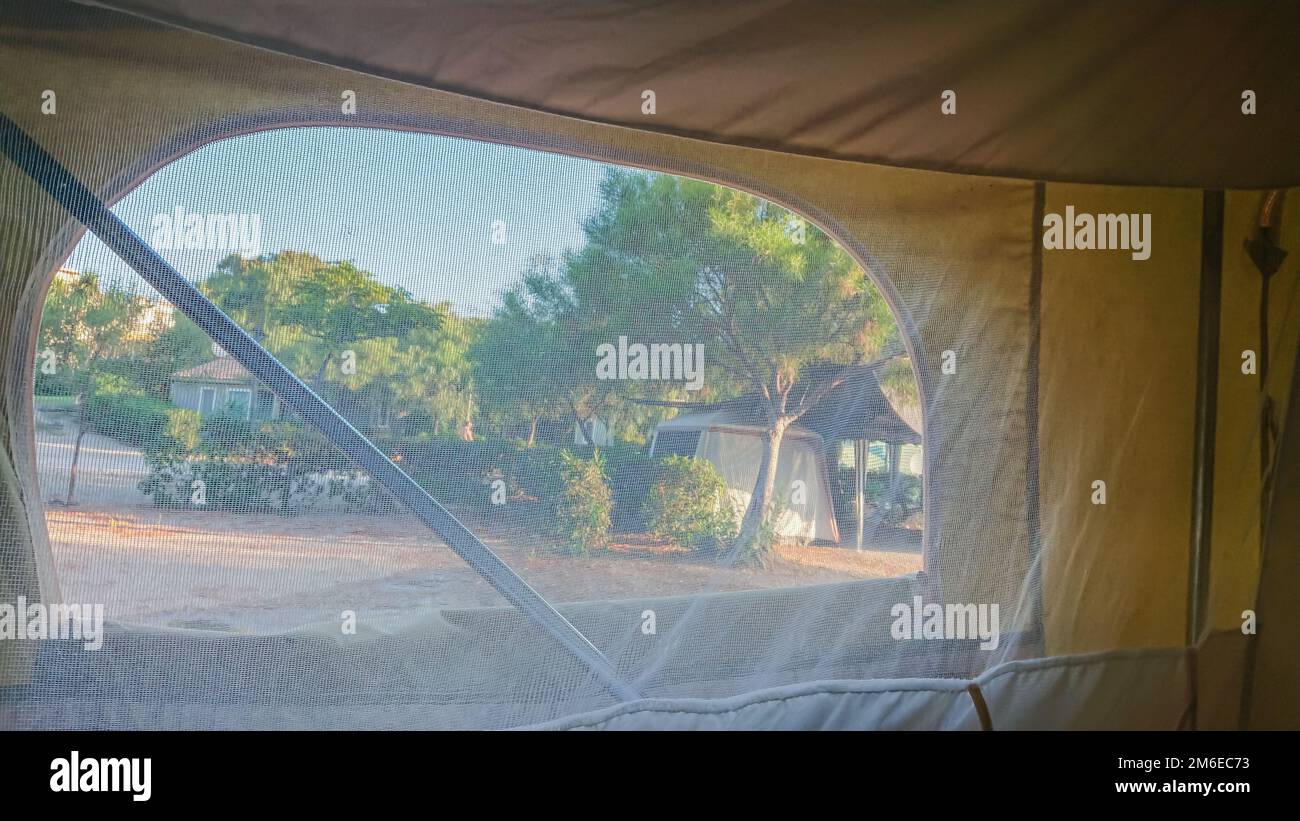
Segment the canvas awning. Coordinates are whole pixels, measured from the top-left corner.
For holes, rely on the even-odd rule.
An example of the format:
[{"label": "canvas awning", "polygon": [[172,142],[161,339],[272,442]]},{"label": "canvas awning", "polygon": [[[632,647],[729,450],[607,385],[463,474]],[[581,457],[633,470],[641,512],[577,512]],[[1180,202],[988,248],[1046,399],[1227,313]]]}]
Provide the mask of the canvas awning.
[{"label": "canvas awning", "polygon": [[[938,4],[883,0],[866,4],[741,0],[705,3],[637,1],[444,0],[416,5],[406,0],[285,2],[178,0],[109,0],[106,5],[262,47],[417,84],[578,118],[788,152],[918,168],[1058,181],[1223,188],[1268,188],[1300,185],[1300,165],[1295,38],[1300,28],[1300,5],[1293,3],[1071,2],[959,0]],[[956,92],[956,114],[940,113],[943,91]],[[1255,92],[1256,114],[1241,113],[1245,90]],[[655,112],[642,113],[644,90],[655,92]]]},{"label": "canvas awning", "polygon": [[[920,408],[902,407],[908,418],[903,416],[882,390],[875,372],[877,366],[859,366],[817,365],[807,369],[810,377],[823,377],[828,373],[846,372],[843,381],[803,415],[789,433],[793,435],[817,434],[827,443],[848,439],[885,441],[899,443],[920,444]],[[700,403],[687,406],[689,411],[660,424],[659,430],[693,429],[713,424],[763,425],[763,399],[755,393],[716,403]],[[791,391],[792,402],[803,394],[803,386],[797,385]]]}]

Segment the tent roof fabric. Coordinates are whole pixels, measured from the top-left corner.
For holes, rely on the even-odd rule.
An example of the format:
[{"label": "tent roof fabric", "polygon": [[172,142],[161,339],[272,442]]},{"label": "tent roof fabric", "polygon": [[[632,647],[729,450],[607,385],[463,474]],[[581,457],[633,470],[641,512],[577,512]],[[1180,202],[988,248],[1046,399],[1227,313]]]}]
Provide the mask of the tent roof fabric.
[{"label": "tent roof fabric", "polygon": [[[1039,180],[1210,188],[1273,188],[1300,185],[1299,109],[1294,103],[1300,77],[1294,66],[1294,36],[1300,29],[1300,4],[1255,0],[1230,4],[1173,2],[1142,3],[955,0],[940,4],[885,0],[861,4],[775,0],[728,0],[706,4],[652,0],[499,0],[487,4],[476,0],[316,0],[305,15],[302,3],[243,0],[108,0],[111,7],[270,49],[426,86],[589,120],[780,151],[900,166]],[[939,111],[944,91],[956,92],[956,114]],[[1257,114],[1242,114],[1242,94],[1255,92]],[[655,112],[642,113],[642,93],[655,91]]]},{"label": "tent roof fabric", "polygon": [[[845,439],[872,439],[919,444],[921,440],[920,432],[901,416],[882,391],[872,366],[849,367],[843,383],[832,389],[825,399],[805,413],[792,431],[807,431],[820,435],[827,443]],[[693,412],[680,415],[661,424],[659,430],[694,430],[719,425],[763,427],[761,398],[756,393],[716,403],[692,406]],[[842,366],[823,366],[810,367],[809,372],[823,375],[843,370]],[[791,395],[798,396],[802,390],[797,385]]]},{"label": "tent roof fabric", "polygon": [[[752,430],[755,436],[761,434],[764,429],[750,414],[746,414],[733,408],[716,408],[711,410],[682,414],[661,423],[655,428],[659,432],[684,431],[700,431],[718,428],[741,429]],[[801,439],[818,438],[817,433],[796,425],[790,428],[786,433],[786,437],[792,439]]]}]

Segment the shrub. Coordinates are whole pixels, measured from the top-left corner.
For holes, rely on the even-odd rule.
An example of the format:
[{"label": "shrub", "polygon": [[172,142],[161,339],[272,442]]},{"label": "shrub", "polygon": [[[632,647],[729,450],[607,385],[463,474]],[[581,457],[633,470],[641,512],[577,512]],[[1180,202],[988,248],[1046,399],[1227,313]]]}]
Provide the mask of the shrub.
[{"label": "shrub", "polygon": [[680,456],[672,456],[663,461],[661,474],[646,499],[646,520],[651,533],[683,547],[709,553],[717,553],[737,535],[736,511],[725,482],[715,467],[706,460]]},{"label": "shrub", "polygon": [[517,446],[503,440],[477,440],[468,442],[455,438],[434,438],[418,440],[386,438],[376,440],[376,445],[396,459],[399,465],[440,502],[454,502],[484,508],[490,507],[491,487],[485,480],[492,476],[505,479],[512,495],[518,493],[517,465],[521,457]]},{"label": "shrub", "polygon": [[251,452],[254,444],[252,440],[252,425],[246,420],[237,416],[220,413],[205,416],[201,422],[199,434],[201,450],[209,455],[222,456],[237,454],[243,455]]},{"label": "shrub", "polygon": [[167,448],[186,453],[195,451],[199,446],[201,439],[201,416],[198,411],[182,408],[169,408],[167,412],[168,420],[165,430],[165,436],[159,444],[161,448]]},{"label": "shrub", "polygon": [[[564,452],[584,459],[594,458],[595,448],[577,445],[567,449],[541,443],[530,447],[521,442],[494,437],[467,442],[454,437],[434,437],[414,440],[402,437],[377,438],[376,443],[439,501],[471,505],[483,510],[491,508],[491,478],[505,481],[509,499],[536,503],[511,507],[549,519],[564,488]],[[648,457],[641,448],[623,444],[599,448],[612,495],[611,526],[621,530],[644,530],[643,503],[658,476],[659,462]]]},{"label": "shrub", "polygon": [[568,450],[548,445],[520,449],[515,453],[513,463],[502,466],[511,489],[540,502],[536,509],[539,514],[549,516],[559,504],[566,489],[566,469],[571,461],[582,457]]},{"label": "shrub", "polygon": [[86,418],[89,428],[99,434],[113,438],[149,453],[161,450],[192,447],[197,433],[197,414],[173,407],[167,403],[143,394],[117,389],[113,386],[99,386],[86,400]]},{"label": "shrub", "polygon": [[646,500],[655,484],[660,480],[663,468],[663,461],[650,457],[644,448],[625,445],[618,445],[601,449],[607,461],[607,471],[614,499],[612,518],[613,527],[617,530],[628,532],[640,532],[648,529],[645,514]]},{"label": "shrub", "polygon": [[[211,510],[290,514],[302,512],[328,502],[350,511],[384,511],[393,509],[392,499],[382,492],[315,431],[296,421],[276,420],[253,424],[239,417],[216,413],[200,420],[196,412],[172,409],[166,440],[169,444],[146,453],[151,472],[137,487],[160,507],[192,507]],[[197,481],[203,482],[203,502],[194,501]]]},{"label": "shrub", "polygon": [[572,552],[583,553],[592,548],[606,545],[610,526],[613,496],[605,476],[604,461],[598,451],[589,459],[584,459],[565,451],[561,453],[562,466],[560,476],[563,488],[555,502],[553,525],[555,535],[566,540]]},{"label": "shrub", "polygon": [[864,491],[865,499],[875,508],[884,510],[884,520],[887,524],[896,525],[900,523],[914,512],[922,508],[922,492],[921,477],[907,474],[898,474],[897,483],[891,498],[889,474],[873,474],[866,476]]}]

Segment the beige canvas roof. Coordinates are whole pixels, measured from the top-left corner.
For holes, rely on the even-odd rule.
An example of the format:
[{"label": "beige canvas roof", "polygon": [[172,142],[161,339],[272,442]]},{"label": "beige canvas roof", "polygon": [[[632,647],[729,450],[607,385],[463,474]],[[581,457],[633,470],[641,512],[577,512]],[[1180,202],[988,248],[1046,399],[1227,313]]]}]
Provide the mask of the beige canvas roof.
[{"label": "beige canvas roof", "polygon": [[[426,86],[590,120],[789,152],[893,165],[1045,180],[1224,188],[1273,188],[1300,184],[1295,34],[1300,28],[1300,5],[1257,1],[1227,3],[1044,3],[1033,0],[958,0],[939,4],[894,0],[860,3],[727,0],[706,3],[521,0],[443,0],[415,5],[405,0],[317,0],[304,16],[302,3],[249,0],[110,0],[107,5],[267,48]],[[956,91],[956,115],[940,113],[941,94]],[[1254,91],[1258,113],[1242,115],[1243,91]],[[657,96],[654,115],[642,113],[642,93],[650,89]]]}]

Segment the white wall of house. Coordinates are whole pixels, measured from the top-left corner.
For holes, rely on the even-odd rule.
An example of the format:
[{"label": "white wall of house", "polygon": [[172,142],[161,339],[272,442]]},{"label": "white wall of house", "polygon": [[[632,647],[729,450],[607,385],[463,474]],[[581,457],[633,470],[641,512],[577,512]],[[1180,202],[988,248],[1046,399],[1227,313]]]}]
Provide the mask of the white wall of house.
[{"label": "white wall of house", "polygon": [[[247,384],[243,385],[217,382],[175,381],[170,384],[169,394],[171,402],[178,407],[194,410],[204,414],[221,411],[234,401],[250,409],[250,413],[255,409],[265,406],[258,404],[258,394],[266,389]],[[272,394],[270,395],[271,409],[270,414],[258,413],[259,418],[279,418],[281,411],[279,399]]]}]

